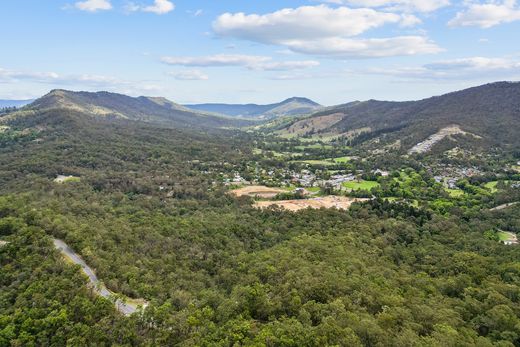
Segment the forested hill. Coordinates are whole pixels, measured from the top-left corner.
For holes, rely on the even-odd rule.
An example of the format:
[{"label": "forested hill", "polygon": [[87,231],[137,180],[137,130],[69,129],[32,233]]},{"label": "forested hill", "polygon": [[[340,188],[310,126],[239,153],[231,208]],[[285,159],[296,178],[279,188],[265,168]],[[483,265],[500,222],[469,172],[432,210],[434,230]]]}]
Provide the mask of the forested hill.
[{"label": "forested hill", "polygon": [[350,134],[364,132],[365,138],[378,138],[390,141],[400,140],[403,147],[408,148],[445,127],[452,125],[458,125],[464,131],[482,137],[482,144],[490,146],[499,146],[503,147],[520,145],[520,82],[497,82],[418,101],[396,102],[371,100],[363,102],[354,102],[330,108],[325,111],[316,113],[310,118],[293,122],[287,126],[285,130],[293,130],[303,135],[308,134]]},{"label": "forested hill", "polygon": [[298,115],[309,114],[318,110],[323,107],[310,99],[299,97],[293,97],[278,103],[264,105],[252,104],[230,104],[214,103],[202,104],[184,105],[188,108],[195,110],[214,112],[231,116],[240,117],[246,117],[264,119],[274,118],[279,116]]},{"label": "forested hill", "polygon": [[[135,98],[121,94],[105,92],[77,92],[62,90],[55,90],[36,100],[22,110],[21,115],[25,112],[38,112],[52,110],[67,111],[71,110],[95,117],[102,117],[110,119],[123,119],[137,121],[141,121],[186,128],[215,128],[241,126],[251,124],[251,122],[244,120],[238,120],[189,110],[164,98],[142,97]],[[10,118],[15,118],[18,114],[12,114]]]}]

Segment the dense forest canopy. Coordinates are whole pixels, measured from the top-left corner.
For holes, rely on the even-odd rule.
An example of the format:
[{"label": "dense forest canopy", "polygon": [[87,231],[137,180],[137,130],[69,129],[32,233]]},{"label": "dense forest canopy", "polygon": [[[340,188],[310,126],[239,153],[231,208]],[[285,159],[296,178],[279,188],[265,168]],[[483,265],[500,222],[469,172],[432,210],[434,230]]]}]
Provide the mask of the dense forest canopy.
[{"label": "dense forest canopy", "polygon": [[[51,109],[29,111],[4,123],[8,128],[0,134],[0,238],[4,243],[0,247],[0,346],[82,346],[86,345],[165,346],[520,346],[520,247],[504,245],[498,241],[501,232],[520,233],[520,204],[492,210],[494,206],[518,201],[520,195],[512,182],[520,181],[517,173],[504,168],[502,160],[515,161],[518,154],[503,151],[500,155],[439,157],[447,144],[440,143],[431,154],[403,157],[399,151],[379,154],[333,142],[307,144],[297,139],[279,139],[260,133],[226,129],[188,129],[124,119],[94,117],[79,110]],[[298,169],[308,175],[330,177],[346,171],[360,174],[349,195],[369,198],[347,209],[306,209],[294,213],[280,208],[260,209],[252,207],[253,197],[234,197],[228,193],[230,177],[259,177],[268,185]],[[144,298],[150,305],[129,317],[120,314],[111,302],[98,296],[89,288],[79,266],[66,261],[53,246],[52,238],[62,239],[83,257],[109,289],[127,299]],[[471,176],[447,191],[428,168],[451,168],[456,165],[484,168],[490,173]],[[344,194],[328,186],[316,194]],[[59,174],[76,178],[62,183],[54,181]],[[296,159],[284,157],[289,150]],[[385,176],[373,169],[386,169]]]}]

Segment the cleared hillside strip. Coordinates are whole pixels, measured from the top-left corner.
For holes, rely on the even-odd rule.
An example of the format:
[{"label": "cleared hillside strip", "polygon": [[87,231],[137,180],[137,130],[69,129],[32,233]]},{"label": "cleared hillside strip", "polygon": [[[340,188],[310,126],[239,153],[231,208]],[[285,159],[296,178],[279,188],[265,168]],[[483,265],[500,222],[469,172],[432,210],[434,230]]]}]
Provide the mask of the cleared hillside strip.
[{"label": "cleared hillside strip", "polygon": [[[445,138],[449,136],[460,134],[460,135],[464,135],[469,134],[461,129],[458,125],[452,125],[447,127],[443,128],[436,133],[432,135],[425,140],[417,144],[409,150],[408,154],[424,153],[430,151],[433,146]],[[471,135],[476,137],[476,135],[470,134]]]}]

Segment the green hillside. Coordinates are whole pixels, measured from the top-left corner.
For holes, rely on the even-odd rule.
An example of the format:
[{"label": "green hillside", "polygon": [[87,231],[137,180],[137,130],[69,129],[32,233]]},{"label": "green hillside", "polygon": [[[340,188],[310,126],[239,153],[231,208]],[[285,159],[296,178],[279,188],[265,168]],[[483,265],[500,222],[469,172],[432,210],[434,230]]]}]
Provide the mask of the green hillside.
[{"label": "green hillside", "polygon": [[[418,101],[395,102],[371,100],[363,102],[355,102],[329,108],[325,111],[316,113],[309,119],[300,121],[308,124],[313,119],[319,119],[332,115],[341,115],[340,119],[321,128],[310,127],[301,135],[316,136],[323,134],[323,136],[338,135],[356,138],[353,143],[362,143],[374,139],[383,140],[382,144],[389,144],[398,140],[403,148],[407,150],[445,127],[456,125],[471,135],[464,138],[469,147],[491,148],[497,146],[504,148],[515,148],[520,146],[518,134],[520,133],[520,83],[498,82],[426,99]],[[288,124],[287,129],[300,120]]]}]

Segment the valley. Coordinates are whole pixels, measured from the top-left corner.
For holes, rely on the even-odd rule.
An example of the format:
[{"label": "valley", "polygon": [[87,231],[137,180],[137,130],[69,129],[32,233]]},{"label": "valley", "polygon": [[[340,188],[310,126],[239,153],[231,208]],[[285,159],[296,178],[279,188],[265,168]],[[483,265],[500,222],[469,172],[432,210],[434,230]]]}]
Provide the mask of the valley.
[{"label": "valley", "polygon": [[312,0],[270,1],[78,0],[0,0],[0,29],[3,46],[0,56],[0,347],[520,347],[520,0]]},{"label": "valley", "polygon": [[[400,103],[398,111],[393,103],[366,101],[306,113],[252,121],[244,118],[195,113],[167,100],[107,93],[51,92],[33,103],[0,116],[4,130],[0,135],[0,260],[2,266],[0,304],[0,346],[14,340],[19,345],[95,345],[241,345],[245,346],[402,345],[444,346],[451,345],[516,345],[520,320],[517,276],[520,251],[516,237],[520,230],[520,175],[516,169],[520,158],[516,125],[497,121],[497,117],[518,119],[519,85],[500,83],[458,92],[456,108],[451,94],[433,100]],[[488,100],[506,88],[513,100],[503,100],[501,112],[478,114],[478,121],[466,120],[476,99]],[[37,333],[31,326],[43,326]]]}]

